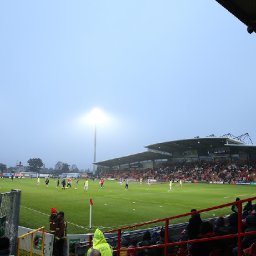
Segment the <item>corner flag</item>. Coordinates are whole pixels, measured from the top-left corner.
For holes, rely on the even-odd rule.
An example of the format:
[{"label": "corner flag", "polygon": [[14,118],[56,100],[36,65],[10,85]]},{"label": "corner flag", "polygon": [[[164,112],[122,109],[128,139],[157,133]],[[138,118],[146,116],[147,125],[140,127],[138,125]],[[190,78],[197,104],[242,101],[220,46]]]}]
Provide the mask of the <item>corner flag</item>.
[{"label": "corner flag", "polygon": [[89,227],[91,230],[92,226],[92,210],[93,202],[91,197],[89,203],[90,201],[90,210],[89,223]]}]

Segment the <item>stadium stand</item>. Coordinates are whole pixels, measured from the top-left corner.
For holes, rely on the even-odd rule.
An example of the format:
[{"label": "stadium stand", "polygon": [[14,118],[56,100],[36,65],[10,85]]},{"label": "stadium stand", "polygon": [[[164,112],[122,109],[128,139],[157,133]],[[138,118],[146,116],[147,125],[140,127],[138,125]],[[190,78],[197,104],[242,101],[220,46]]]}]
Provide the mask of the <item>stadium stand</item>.
[{"label": "stadium stand", "polygon": [[250,184],[256,181],[256,162],[238,161],[231,161],[227,160],[221,161],[205,161],[186,162],[175,163],[169,164],[164,164],[157,168],[136,169],[124,170],[117,170],[107,171],[103,170],[98,173],[99,176],[102,177],[119,180],[126,177],[132,180],[139,182],[141,177],[144,182],[150,178],[160,182],[166,182],[171,179],[177,181],[181,179],[185,182],[222,183],[234,184],[239,183],[246,183]]},{"label": "stadium stand", "polygon": [[[149,151],[96,163],[99,177],[119,180],[128,179],[137,182],[152,180],[159,182],[166,182],[170,180],[195,183],[199,182],[206,183],[231,184],[255,184],[256,180],[256,146],[246,144],[241,140],[246,134],[237,137],[227,134],[226,136],[220,137],[210,136],[206,138],[201,138],[197,137],[193,139],[166,142],[150,145],[146,147]],[[118,232],[117,236],[112,238],[112,245],[116,250],[116,256],[122,251],[123,255],[176,255],[180,256],[207,255],[212,256],[253,255],[256,246],[253,244],[256,240],[255,233],[253,233],[249,236],[244,232],[255,232],[253,221],[256,216],[256,206],[251,203],[251,200],[238,200],[233,203],[228,204],[224,206],[217,206],[211,209],[216,209],[220,207],[230,207],[230,214],[224,217],[222,216],[206,220],[202,220],[196,224],[197,232],[193,226],[192,231],[195,236],[189,236],[190,222],[177,225],[169,225],[169,220],[178,216],[175,216],[167,219],[162,229],[159,227],[143,231],[147,233],[147,239],[143,238],[143,233],[135,233],[131,234],[124,232],[128,227],[110,232]],[[193,210],[191,219],[202,212],[210,209],[204,209],[199,211]],[[247,203],[242,211],[242,203]],[[233,213],[231,209],[238,209]],[[183,216],[189,216],[189,213],[182,215]]]}]

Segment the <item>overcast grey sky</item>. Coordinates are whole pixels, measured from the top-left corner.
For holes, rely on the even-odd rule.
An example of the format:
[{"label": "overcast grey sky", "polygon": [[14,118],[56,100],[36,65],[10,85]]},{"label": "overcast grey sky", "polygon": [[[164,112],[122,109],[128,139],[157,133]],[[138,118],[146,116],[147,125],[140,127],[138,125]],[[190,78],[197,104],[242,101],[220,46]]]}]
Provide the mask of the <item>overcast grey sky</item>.
[{"label": "overcast grey sky", "polygon": [[231,133],[237,136],[248,132],[255,143],[255,79],[255,34],[248,34],[244,25],[214,0],[206,1],[169,0],[89,1],[83,0],[79,1],[14,1],[2,0],[0,4],[0,84],[1,88],[0,101],[1,130],[0,137],[0,162],[12,167],[19,161],[26,165],[29,158],[40,157],[47,167],[53,167],[59,161],[75,164],[80,168],[91,168],[93,159],[93,140],[94,130],[92,124],[81,122],[81,118],[95,107],[101,108],[109,117],[110,121],[98,125],[97,144],[97,162],[144,151],[145,145],[172,140],[191,138],[198,136],[202,137],[212,134],[220,136],[227,133]]}]

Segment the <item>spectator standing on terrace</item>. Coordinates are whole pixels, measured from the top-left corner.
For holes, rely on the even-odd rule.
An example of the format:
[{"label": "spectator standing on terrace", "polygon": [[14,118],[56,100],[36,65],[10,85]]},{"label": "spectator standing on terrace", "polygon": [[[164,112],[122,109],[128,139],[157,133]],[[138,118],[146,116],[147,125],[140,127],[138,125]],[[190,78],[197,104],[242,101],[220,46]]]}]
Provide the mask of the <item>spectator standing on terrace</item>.
[{"label": "spectator standing on terrace", "polygon": [[87,253],[87,256],[90,256],[92,252],[94,249],[98,250],[101,254],[103,256],[112,256],[112,250],[110,246],[107,242],[104,235],[101,230],[97,229],[96,229],[94,233],[93,239],[93,243],[92,248],[89,249]]},{"label": "spectator standing on terrace", "polygon": [[[250,214],[246,217],[245,222],[245,232],[247,232],[256,231],[256,215],[252,214]],[[252,245],[252,243],[256,242],[256,235],[252,235],[248,236],[244,236],[242,240],[242,246],[243,248],[247,248]]]},{"label": "spectator standing on terrace", "polygon": [[[238,208],[237,204],[233,204],[231,207],[231,210],[236,213],[238,213]],[[237,197],[236,200],[236,202],[241,200],[240,199],[240,198]]]},{"label": "spectator standing on terrace", "polygon": [[64,218],[64,211],[63,213],[62,211],[58,213],[56,221],[55,238],[54,247],[55,249],[54,256],[64,256],[64,246],[66,238],[66,234],[67,224]]},{"label": "spectator standing on terrace", "polygon": [[[247,216],[245,222],[245,227],[244,232],[249,232],[256,231],[256,215],[253,215],[251,214]],[[241,248],[243,250],[250,247],[255,241],[256,243],[256,235],[251,235],[247,236],[242,237]],[[238,249],[236,246],[233,250],[233,254],[234,256],[238,255]]]},{"label": "spectator standing on terrace", "polygon": [[[204,241],[206,242],[193,243],[191,246],[190,251],[190,255],[193,256],[209,256],[212,250],[215,249],[217,244],[216,241]],[[205,221],[201,223],[199,230],[198,239],[205,238],[210,238],[215,236],[214,231],[213,233],[213,228],[212,224],[208,221]]]},{"label": "spectator standing on terrace", "polygon": [[235,213],[233,213],[228,216],[227,223],[227,227],[228,233],[235,234],[233,233],[237,233],[238,227],[238,214],[234,212]]},{"label": "spectator standing on terrace", "polygon": [[136,249],[135,249],[137,244],[137,240],[136,239],[132,239],[131,243],[128,247],[128,249],[131,249],[129,250],[128,251],[127,255],[130,256],[136,256]]},{"label": "spectator standing on terrace", "polygon": [[187,230],[188,239],[190,240],[192,239],[196,239],[199,233],[200,226],[202,222],[202,220],[199,213],[198,214],[196,209],[192,209],[191,212],[192,215],[186,228]]},{"label": "spectator standing on terrace", "polygon": [[122,239],[121,242],[121,244],[119,256],[128,256],[128,250],[127,249],[128,245],[128,241],[126,239]]},{"label": "spectator standing on terrace", "polygon": [[243,211],[243,215],[246,214],[250,214],[252,212],[253,208],[252,201],[250,201],[252,200],[248,201],[246,205],[244,206]]},{"label": "spectator standing on terrace", "polygon": [[[137,244],[137,246],[141,247],[145,246],[149,246],[153,244],[151,239],[151,235],[149,231],[145,231],[145,233],[143,235],[142,241]],[[154,255],[153,251],[154,253],[153,249],[145,249],[141,250],[138,250],[138,254],[136,255],[141,256],[151,256],[151,255],[153,256]]]},{"label": "spectator standing on terrace", "polygon": [[56,208],[51,208],[51,213],[49,219],[49,223],[50,233],[54,235],[55,235],[56,227],[57,216],[57,212]]},{"label": "spectator standing on terrace", "polygon": [[217,235],[223,235],[227,234],[227,229],[225,223],[225,218],[222,216],[221,216],[217,218],[214,223],[213,230],[216,234]]}]

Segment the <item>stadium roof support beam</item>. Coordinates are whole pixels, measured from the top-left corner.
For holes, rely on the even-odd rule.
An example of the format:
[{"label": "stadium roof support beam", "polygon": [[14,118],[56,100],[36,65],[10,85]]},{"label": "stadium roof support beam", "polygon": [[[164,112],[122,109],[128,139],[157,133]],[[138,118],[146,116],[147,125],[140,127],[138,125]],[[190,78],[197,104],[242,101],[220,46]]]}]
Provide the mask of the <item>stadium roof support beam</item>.
[{"label": "stadium roof support beam", "polygon": [[215,0],[220,4],[236,17],[247,26],[247,30],[250,34],[254,32],[256,32],[256,1],[254,0]]}]

